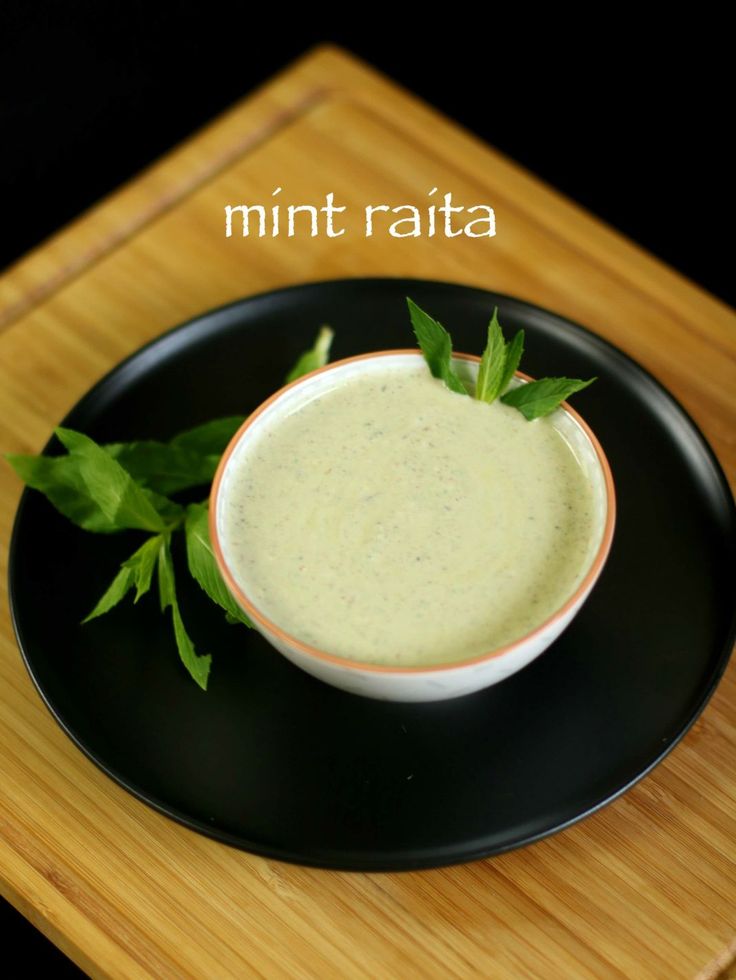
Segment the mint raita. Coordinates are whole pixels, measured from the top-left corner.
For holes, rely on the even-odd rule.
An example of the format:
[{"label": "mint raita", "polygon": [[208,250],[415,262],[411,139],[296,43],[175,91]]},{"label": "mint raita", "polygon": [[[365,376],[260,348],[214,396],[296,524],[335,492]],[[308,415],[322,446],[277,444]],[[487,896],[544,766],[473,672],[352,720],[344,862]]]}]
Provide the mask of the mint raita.
[{"label": "mint raita", "polygon": [[[54,456],[8,454],[6,458],[27,486],[41,492],[60,513],[84,530],[107,535],[124,531],[147,535],[134,547],[83,622],[88,623],[109,612],[133,593],[134,604],[143,598],[157,581],[161,611],[171,616],[173,637],[182,663],[198,686],[206,691],[212,656],[196,652],[178,601],[171,543],[174,535],[184,534],[188,572],[231,624],[253,625],[231,596],[217,568],[209,536],[207,501],[185,504],[171,498],[173,494],[209,487],[223,452],[245,419],[239,415],[213,420],[179,434],[169,441],[143,440],[100,445],[84,434],[61,427],[54,431],[67,453]],[[568,396],[588,386],[594,379],[547,378],[510,387],[524,349],[524,334],[521,330],[507,343],[495,309],[489,325],[474,392],[475,398],[490,403],[498,399],[532,420],[552,413]],[[444,327],[407,297],[409,312],[415,335],[431,373],[456,394],[470,395],[470,390],[453,369],[451,336]],[[323,325],[312,348],[302,354],[285,379],[288,383],[328,363],[333,331]]]}]

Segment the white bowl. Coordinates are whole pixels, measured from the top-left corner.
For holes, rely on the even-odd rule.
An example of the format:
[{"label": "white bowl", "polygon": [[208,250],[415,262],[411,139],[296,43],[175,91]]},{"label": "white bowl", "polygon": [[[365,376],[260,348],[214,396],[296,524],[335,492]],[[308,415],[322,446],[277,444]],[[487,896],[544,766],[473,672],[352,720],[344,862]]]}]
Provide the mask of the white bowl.
[{"label": "white bowl", "polygon": [[[352,693],[392,701],[431,701],[455,698],[498,683],[534,660],[558,637],[576,615],[598,579],[610,549],[615,521],[615,493],[609,465],[597,438],[579,415],[564,402],[556,414],[555,425],[573,448],[592,484],[594,499],[593,544],[590,563],[576,590],[555,613],[528,634],[509,644],[470,659],[432,666],[395,667],[363,663],[319,650],[286,633],[255,606],[235,578],[225,558],[221,544],[223,501],[233,468],[250,442],[306,402],[334,385],[336,379],[345,380],[368,371],[381,370],[388,366],[415,365],[421,353],[413,349],[372,353],[334,362],[280,389],[251,414],[232,439],[221,460],[213,483],[210,506],[210,533],[217,564],[231,594],[265,638],[289,660],[317,678]],[[457,372],[474,381],[480,358],[458,353],[452,358]],[[516,372],[515,385],[530,380],[526,375]]]}]

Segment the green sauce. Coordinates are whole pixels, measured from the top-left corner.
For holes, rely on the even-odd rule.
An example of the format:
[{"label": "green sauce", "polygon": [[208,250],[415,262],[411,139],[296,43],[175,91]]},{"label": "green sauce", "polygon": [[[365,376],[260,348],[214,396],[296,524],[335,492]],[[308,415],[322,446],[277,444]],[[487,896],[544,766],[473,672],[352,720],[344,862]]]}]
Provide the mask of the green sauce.
[{"label": "green sauce", "polygon": [[287,633],[328,653],[374,664],[415,666],[450,662],[484,654],[523,636],[559,609],[576,589],[589,565],[597,543],[591,482],[552,416],[529,423],[514,409],[497,402],[490,405],[451,392],[422,365],[410,368],[395,366],[344,380],[265,431],[237,459],[223,502],[221,533],[226,559],[246,595],[261,612]]}]

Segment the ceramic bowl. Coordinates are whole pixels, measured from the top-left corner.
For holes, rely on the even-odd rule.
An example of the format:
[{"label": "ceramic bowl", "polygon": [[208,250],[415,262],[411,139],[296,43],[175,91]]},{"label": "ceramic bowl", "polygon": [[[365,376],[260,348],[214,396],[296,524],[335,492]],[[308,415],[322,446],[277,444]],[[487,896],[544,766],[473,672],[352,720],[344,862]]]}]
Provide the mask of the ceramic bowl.
[{"label": "ceramic bowl", "polygon": [[[421,355],[416,349],[372,353],[334,362],[280,389],[251,414],[233,438],[222,457],[213,483],[210,507],[210,533],[217,565],[234,599],[272,646],[296,665],[324,682],[356,694],[392,701],[431,701],[455,698],[498,683],[529,664],[545,650],[569,624],[588,597],[603,568],[610,549],[615,521],[615,493],[609,465],[596,437],[577,412],[564,403],[555,414],[555,424],[572,447],[591,481],[594,498],[594,516],[589,565],[576,589],[556,612],[527,634],[510,644],[469,659],[441,665],[401,667],[363,663],[312,647],[284,631],[257,608],[233,574],[222,545],[223,500],[227,495],[230,476],[251,443],[289,414],[338,383],[387,366],[414,366]],[[479,358],[457,353],[453,359],[457,373],[474,382],[477,373]],[[522,384],[530,378],[518,372],[512,384]]]}]

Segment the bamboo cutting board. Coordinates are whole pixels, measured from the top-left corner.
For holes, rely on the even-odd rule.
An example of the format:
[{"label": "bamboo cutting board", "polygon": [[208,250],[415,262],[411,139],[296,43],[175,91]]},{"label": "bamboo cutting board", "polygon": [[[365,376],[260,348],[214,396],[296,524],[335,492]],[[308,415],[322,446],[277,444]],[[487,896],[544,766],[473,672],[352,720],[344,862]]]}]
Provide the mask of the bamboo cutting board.
[{"label": "bamboo cutting board", "polygon": [[[312,52],[15,266],[0,282],[0,449],[37,453],[53,427],[89,387],[123,357],[170,326],[226,301],[293,282],[349,276],[396,275],[452,280],[514,294],[584,323],[634,356],[675,394],[699,423],[736,487],[736,318],[727,308],[351,56],[329,46]],[[285,865],[239,852],[182,828],[137,801],[97,770],[64,736],[36,694],[19,657],[5,600],[0,617],[0,876],[3,894],[91,975],[103,977],[531,977],[710,978],[730,976],[736,948],[736,668],[730,667],[705,714],[663,764],[625,796],[575,827],[523,850],[469,865],[413,874],[348,874]],[[224,238],[223,205],[268,200],[280,184],[285,202],[323,202],[326,191],[360,212],[366,203],[422,203],[433,186],[468,205],[486,201],[496,207],[496,238],[286,237]],[[9,468],[0,466],[1,580],[7,578],[7,543],[21,487]]]}]

